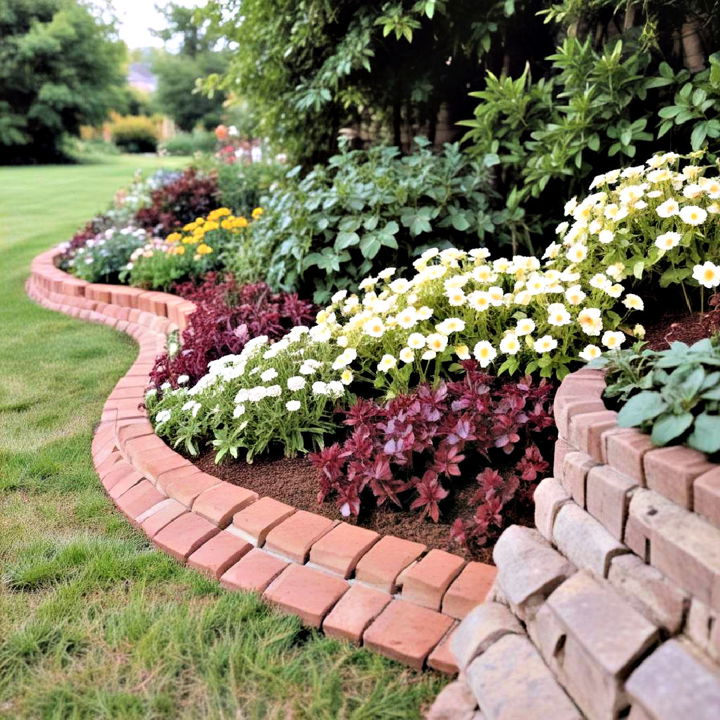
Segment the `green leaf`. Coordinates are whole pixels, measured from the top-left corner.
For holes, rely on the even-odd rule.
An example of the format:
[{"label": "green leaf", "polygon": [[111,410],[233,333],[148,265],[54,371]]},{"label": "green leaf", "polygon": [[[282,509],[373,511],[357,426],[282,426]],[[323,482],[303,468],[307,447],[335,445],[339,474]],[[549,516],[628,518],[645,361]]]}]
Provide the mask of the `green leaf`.
[{"label": "green leaf", "polygon": [[348,247],[356,245],[360,242],[360,236],[355,232],[339,232],[336,238],[334,246],[336,250],[342,250]]},{"label": "green leaf", "polygon": [[688,439],[688,444],[695,449],[708,454],[712,454],[720,451],[720,416],[701,413],[695,420],[694,430]]},{"label": "green leaf", "polygon": [[363,256],[369,259],[373,259],[377,254],[381,247],[381,242],[377,235],[373,234],[365,234],[360,242],[360,249],[363,254]]},{"label": "green leaf", "polygon": [[621,427],[636,427],[647,421],[656,417],[667,409],[667,403],[658,392],[644,391],[630,398],[620,411],[618,415],[618,425]]},{"label": "green leaf", "polygon": [[693,423],[694,417],[691,413],[687,412],[678,415],[667,413],[657,418],[652,428],[651,439],[654,444],[660,446],[666,445],[671,441],[683,434]]}]

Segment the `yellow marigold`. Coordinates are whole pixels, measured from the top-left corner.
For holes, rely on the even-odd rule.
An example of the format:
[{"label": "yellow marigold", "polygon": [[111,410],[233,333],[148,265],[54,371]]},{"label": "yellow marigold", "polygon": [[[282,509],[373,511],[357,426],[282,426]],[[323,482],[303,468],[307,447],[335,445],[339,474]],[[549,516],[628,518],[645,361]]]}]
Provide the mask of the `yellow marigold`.
[{"label": "yellow marigold", "polygon": [[191,232],[192,231],[197,227],[197,223],[195,222],[191,222],[184,225],[182,229],[187,232]]},{"label": "yellow marigold", "polygon": [[181,233],[177,232],[173,232],[168,235],[165,242],[172,243],[170,244],[175,243],[180,240],[182,236]]},{"label": "yellow marigold", "polygon": [[204,235],[206,231],[204,227],[197,227],[193,232],[193,236],[197,238],[202,238]]},{"label": "yellow marigold", "polygon": [[218,229],[220,227],[218,222],[213,220],[214,221],[209,221],[204,224],[204,231],[207,232]]},{"label": "yellow marigold", "polygon": [[263,208],[259,207],[257,207],[252,211],[252,215],[253,219],[257,219],[262,216],[264,212]]},{"label": "yellow marigold", "polygon": [[197,248],[196,250],[197,254],[202,255],[206,255],[212,253],[213,251],[212,247],[204,243],[201,243]]},{"label": "yellow marigold", "polygon": [[233,227],[238,228],[242,228],[247,227],[249,223],[248,222],[246,218],[242,216],[241,216],[234,218],[233,224],[234,223]]},{"label": "yellow marigold", "polygon": [[222,229],[227,230],[232,230],[234,227],[234,219],[230,217],[222,220],[220,224]]},{"label": "yellow marigold", "polygon": [[212,220],[216,220],[221,218],[227,216],[231,215],[231,211],[225,207],[221,207],[214,210],[208,215],[208,219]]},{"label": "yellow marigold", "polygon": [[186,235],[181,238],[181,242],[184,244],[190,244],[194,243],[198,241],[198,238],[197,238],[192,235]]},{"label": "yellow marigold", "polygon": [[183,245],[180,245],[170,248],[169,253],[175,255],[183,255],[185,252],[185,248]]}]

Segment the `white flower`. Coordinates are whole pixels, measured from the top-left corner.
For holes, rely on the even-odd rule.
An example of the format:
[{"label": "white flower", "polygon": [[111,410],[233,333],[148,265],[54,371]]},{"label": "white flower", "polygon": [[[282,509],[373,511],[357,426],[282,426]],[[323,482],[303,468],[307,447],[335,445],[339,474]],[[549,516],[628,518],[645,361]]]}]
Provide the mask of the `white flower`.
[{"label": "white flower", "polygon": [[440,333],[446,336],[456,332],[462,332],[466,326],[465,322],[459,318],[447,318],[447,319],[436,325],[436,330]]},{"label": "white flower", "polygon": [[404,363],[410,363],[414,361],[415,355],[414,351],[410,347],[405,347],[400,351],[399,355],[399,359]]},{"label": "white flower", "polygon": [[614,238],[614,233],[608,229],[604,229],[599,232],[598,236],[598,240],[603,244],[607,244],[612,242]]},{"label": "white flower", "polygon": [[328,387],[326,383],[321,381],[315,381],[312,385],[312,391],[314,395],[328,395]]},{"label": "white flower", "polygon": [[408,307],[398,313],[395,319],[399,326],[405,329],[410,329],[417,323],[418,319],[417,310],[413,307]]},{"label": "white flower", "polygon": [[385,280],[391,277],[396,272],[396,268],[392,267],[389,267],[379,273],[378,276],[381,279]]},{"label": "white flower", "polygon": [[437,353],[443,352],[447,346],[448,341],[446,336],[442,334],[438,333],[432,333],[426,337],[426,344],[429,349]]},{"label": "white flower", "polygon": [[157,389],[155,388],[151,388],[145,392],[145,398],[151,398],[156,396],[157,394]]},{"label": "white flower", "polygon": [[171,410],[162,410],[157,413],[155,418],[155,422],[156,426],[164,423],[171,419]]},{"label": "white flower", "polygon": [[707,219],[707,212],[703,208],[693,205],[689,205],[682,208],[679,214],[682,221],[688,225],[695,226],[702,224]]},{"label": "white flower", "polygon": [[384,354],[377,366],[378,371],[382,372],[386,372],[390,369],[396,367],[397,362],[395,356],[388,354]]},{"label": "white flower", "polygon": [[599,347],[593,344],[589,344],[579,353],[579,357],[584,360],[589,361],[598,357],[601,355],[601,351]]},{"label": "white flower", "polygon": [[478,342],[473,349],[473,355],[483,369],[486,367],[497,357],[497,352],[491,343],[483,340]]},{"label": "white flower", "polygon": [[526,318],[518,321],[515,331],[516,335],[521,336],[528,335],[533,332],[536,326],[534,321],[532,319]]},{"label": "white flower", "polygon": [[609,285],[605,290],[606,294],[614,298],[619,298],[622,294],[624,289],[622,285],[618,283]]},{"label": "white flower", "polygon": [[598,336],[602,330],[602,324],[601,311],[596,308],[584,308],[578,315],[578,322],[586,334],[592,336]]},{"label": "white flower", "polygon": [[480,312],[484,312],[489,308],[491,303],[489,294],[484,291],[475,291],[466,296],[471,307]]},{"label": "white flower", "polygon": [[642,311],[644,309],[644,305],[643,301],[639,296],[635,294],[630,293],[626,295],[622,303],[629,309],[634,310],[638,310]]},{"label": "white flower", "polygon": [[340,370],[352,363],[356,359],[357,355],[357,351],[353,348],[346,348],[336,359],[332,365],[332,369],[336,370]]},{"label": "white flower", "polygon": [[302,389],[306,386],[306,380],[301,376],[293,376],[287,379],[287,386],[289,390],[294,391],[298,391]]},{"label": "white flower", "polygon": [[561,235],[562,235],[567,231],[569,227],[569,223],[566,221],[564,221],[557,225],[557,226],[555,230],[556,234]]},{"label": "white flower", "polygon": [[177,377],[177,383],[180,385],[186,384],[189,380],[189,376],[187,374],[183,374]]},{"label": "white flower", "polygon": [[454,307],[459,307],[464,305],[466,301],[466,296],[464,292],[460,289],[450,289],[446,294],[449,304]]},{"label": "white flower", "polygon": [[618,348],[622,345],[625,339],[625,335],[619,331],[606,331],[602,337],[602,344],[609,349],[613,349]]},{"label": "white flower", "polygon": [[586,297],[586,293],[581,289],[580,285],[576,284],[567,288],[565,292],[565,297],[568,303],[575,306],[580,304]]},{"label": "white flower", "polygon": [[571,262],[576,263],[582,262],[587,256],[587,247],[581,243],[577,243],[569,248],[566,254],[567,257]]},{"label": "white flower", "polygon": [[658,236],[655,241],[655,246],[662,250],[668,250],[672,249],[678,245],[682,237],[679,233],[673,231],[669,231]]},{"label": "white flower", "polygon": [[297,400],[291,400],[285,403],[286,409],[290,412],[294,412],[298,411],[301,407],[301,402]]},{"label": "white flower", "polygon": [[644,326],[638,323],[634,327],[632,332],[633,336],[639,339],[643,339],[645,337],[646,331]]},{"label": "white flower", "polygon": [[278,376],[277,370],[273,368],[269,368],[261,373],[260,377],[263,382],[270,382]]},{"label": "white flower", "polygon": [[391,291],[397,294],[404,294],[410,287],[410,282],[406,279],[402,278],[398,278],[390,283],[389,288],[390,286]]},{"label": "white flower", "polygon": [[385,328],[382,320],[378,317],[372,317],[364,323],[363,330],[367,336],[378,338],[384,334]]},{"label": "white flower", "polygon": [[571,317],[565,306],[561,303],[552,303],[547,307],[548,315],[548,323],[553,326],[562,326],[571,322]]},{"label": "white flower", "polygon": [[235,418],[236,419],[244,414],[246,410],[246,406],[243,404],[240,404],[236,405],[233,411],[233,418]]},{"label": "white flower", "polygon": [[578,198],[574,197],[565,203],[564,208],[564,215],[568,215],[572,214],[577,206],[577,199]]},{"label": "white flower", "polygon": [[431,308],[427,306],[421,306],[418,311],[418,318],[423,321],[432,318],[433,312]]},{"label": "white flower", "polygon": [[454,346],[454,351],[457,357],[461,360],[465,360],[470,359],[470,352],[468,346],[464,344]]},{"label": "white flower", "polygon": [[348,367],[341,373],[340,377],[342,384],[348,385],[353,382],[354,377],[353,373]]},{"label": "white flower", "polygon": [[520,344],[516,335],[512,333],[507,333],[502,339],[499,346],[502,353],[510,355],[515,355],[520,349]]},{"label": "white flower", "polygon": [[428,361],[432,360],[436,358],[437,354],[435,351],[431,350],[427,350],[422,354],[421,359],[427,361]]},{"label": "white flower", "polygon": [[704,264],[694,266],[692,277],[701,285],[707,288],[717,287],[720,282],[720,267],[707,260]]},{"label": "white flower", "polygon": [[407,340],[407,344],[409,348],[414,349],[421,349],[425,346],[426,342],[425,337],[421,334],[416,332],[410,334]]},{"label": "white flower", "polygon": [[341,302],[347,295],[347,290],[342,289],[338,291],[331,296],[331,302],[334,304]]},{"label": "white flower", "polygon": [[306,359],[302,364],[299,370],[300,374],[305,375],[311,375],[317,371],[317,369],[323,364],[318,361],[311,359]]},{"label": "white flower", "polygon": [[558,344],[556,340],[549,335],[545,335],[535,341],[533,346],[535,351],[540,354],[549,352],[557,348]]}]

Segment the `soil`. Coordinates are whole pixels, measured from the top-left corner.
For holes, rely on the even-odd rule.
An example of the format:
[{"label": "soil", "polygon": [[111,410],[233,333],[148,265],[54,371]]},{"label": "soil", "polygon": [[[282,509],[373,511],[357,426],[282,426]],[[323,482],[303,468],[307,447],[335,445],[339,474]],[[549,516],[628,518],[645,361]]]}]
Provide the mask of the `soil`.
[{"label": "soil", "polygon": [[[269,496],[303,510],[309,511],[334,519],[343,520],[338,509],[331,501],[317,503],[318,486],[314,469],[307,458],[256,459],[252,464],[237,462],[215,465],[213,452],[207,452],[193,461],[201,469],[226,481],[252,490],[263,496]],[[381,534],[391,534],[409,540],[423,543],[430,547],[449,551],[469,559],[492,563],[492,544],[479,548],[465,548],[451,541],[450,529],[455,519],[467,513],[476,485],[471,479],[456,488],[442,505],[441,521],[437,523],[421,517],[418,511],[403,510],[391,505],[363,510],[358,518],[343,518],[347,522],[373,530]],[[533,526],[533,507],[531,503],[522,504],[514,500],[502,511],[506,526],[512,524]]]}]

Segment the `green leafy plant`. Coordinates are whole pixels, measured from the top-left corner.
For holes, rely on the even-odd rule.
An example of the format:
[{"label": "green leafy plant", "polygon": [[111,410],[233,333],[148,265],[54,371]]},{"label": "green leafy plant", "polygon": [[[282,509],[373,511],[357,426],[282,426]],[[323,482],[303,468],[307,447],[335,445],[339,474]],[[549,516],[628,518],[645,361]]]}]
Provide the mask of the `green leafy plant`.
[{"label": "green leafy plant", "polygon": [[128,263],[132,254],[135,250],[144,246],[150,239],[146,231],[136,228],[128,227],[122,229],[110,228],[85,241],[84,245],[76,250],[66,265],[75,275],[89,282],[116,282],[120,273]]},{"label": "green leafy plant", "polygon": [[154,122],[148,116],[130,116],[126,117],[119,117],[113,122],[111,129],[113,142],[125,152],[135,153],[154,152],[157,147],[157,133]]},{"label": "green leafy plant", "polygon": [[618,425],[622,427],[637,427],[651,434],[654,445],[683,444],[709,454],[720,452],[720,337],[701,339],[690,346],[681,342],[675,342],[665,351],[654,351],[637,345],[631,349],[615,351],[593,362],[605,367],[607,384],[604,397],[617,400],[621,407],[618,416]]},{"label": "green leafy plant", "polygon": [[488,210],[486,175],[482,167],[462,154],[457,145],[446,145],[441,155],[433,155],[426,140],[417,138],[417,153],[404,157],[397,147],[378,146],[366,151],[343,151],[298,181],[292,179],[301,173],[299,167],[288,172],[288,181],[262,199],[265,214],[254,226],[245,246],[237,248],[235,257],[227,257],[226,264],[241,281],[258,280],[247,271],[264,271],[269,285],[283,289],[313,289],[315,302],[326,302],[334,290],[355,288],[363,277],[389,266],[404,266],[430,245],[468,247],[476,246],[495,230],[495,219]]}]

